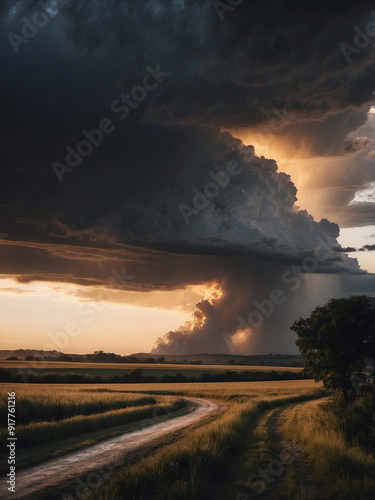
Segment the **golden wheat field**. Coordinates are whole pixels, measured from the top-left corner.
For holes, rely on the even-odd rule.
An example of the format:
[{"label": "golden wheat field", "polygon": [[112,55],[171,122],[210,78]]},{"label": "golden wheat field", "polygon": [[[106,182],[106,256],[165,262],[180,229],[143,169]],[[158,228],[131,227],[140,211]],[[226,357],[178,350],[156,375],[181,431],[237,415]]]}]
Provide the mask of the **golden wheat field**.
[{"label": "golden wheat field", "polygon": [[[154,416],[160,412],[168,418],[185,415],[194,409],[194,404],[184,401],[183,397],[202,398],[217,402],[223,409],[204,423],[178,435],[167,443],[161,442],[134,463],[116,469],[96,486],[87,486],[88,478],[81,477],[79,485],[85,484],[86,498],[100,500],[114,500],[122,497],[138,499],[171,500],[177,498],[183,500],[213,499],[226,500],[237,498],[248,500],[258,497],[260,479],[248,481],[258,471],[276,461],[286,449],[281,448],[280,439],[288,440],[291,446],[298,442],[305,446],[307,460],[314,464],[320,488],[331,498],[349,499],[354,491],[358,499],[370,499],[373,485],[374,462],[369,452],[352,443],[338,430],[335,416],[321,410],[330,398],[323,385],[312,380],[291,380],[287,381],[198,383],[98,384],[21,384],[3,383],[0,387],[1,400],[5,401],[8,392],[16,392],[17,434],[19,438],[19,467],[38,465],[53,457],[62,457],[113,437],[155,424]],[[282,475],[276,477],[273,486],[278,492],[278,498],[309,498],[312,487],[300,471],[301,464],[299,459],[284,469]],[[77,498],[77,490],[72,489],[63,492],[71,498]],[[277,431],[274,423],[277,416],[285,423]],[[5,438],[6,430],[3,426],[0,430],[0,440]],[[2,404],[0,414],[5,417],[6,408]],[[324,450],[329,460],[322,457],[320,449]],[[268,483],[263,498],[268,498]],[[359,470],[362,475],[360,480],[355,479]],[[330,478],[334,472],[336,479],[334,483]]]}]

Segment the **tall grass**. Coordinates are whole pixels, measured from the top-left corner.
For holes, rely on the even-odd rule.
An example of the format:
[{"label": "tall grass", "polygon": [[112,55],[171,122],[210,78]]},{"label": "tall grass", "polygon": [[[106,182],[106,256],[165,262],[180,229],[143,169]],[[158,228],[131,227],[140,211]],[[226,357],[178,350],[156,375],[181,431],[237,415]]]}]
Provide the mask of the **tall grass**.
[{"label": "tall grass", "polygon": [[341,398],[333,398],[328,403],[321,406],[324,413],[324,420],[334,429],[344,435],[346,439],[359,445],[369,451],[375,451],[375,417],[372,416],[371,394],[365,394],[359,398],[347,405]]},{"label": "tall grass", "polygon": [[[163,414],[183,408],[186,404],[184,400],[180,399],[172,401],[169,397],[169,404],[159,405],[152,404],[141,408],[128,408],[109,411],[104,413],[88,415],[89,416],[80,415],[57,421],[51,421],[35,422],[25,425],[18,425],[16,429],[17,443],[20,446],[26,447],[44,443],[48,443],[102,429],[131,423],[145,419],[151,418],[156,414]],[[0,446],[6,446],[7,430],[0,430]]]},{"label": "tall grass", "polygon": [[[17,398],[16,402],[17,416],[17,425],[26,425],[32,422],[49,421],[57,421],[80,415],[87,415],[103,413],[111,410],[124,409],[122,408],[144,406],[157,403],[155,397],[147,396],[136,397],[126,396],[111,398],[99,398],[91,399],[84,395],[80,398],[71,400],[66,397],[62,398],[58,396],[48,397],[42,394]],[[6,413],[7,409],[3,400],[0,409],[0,422],[6,422]]]},{"label": "tall grass", "polygon": [[[356,440],[348,440],[343,430],[339,430],[339,423],[334,414],[329,412],[318,403],[314,402],[291,409],[286,412],[286,419],[283,426],[284,431],[289,439],[297,437],[305,448],[319,477],[324,484],[328,499],[355,500],[374,500],[375,494],[375,456],[361,447]],[[350,420],[350,414],[345,416]],[[370,435],[370,429],[366,430]]]},{"label": "tall grass", "polygon": [[107,387],[118,388],[128,391],[147,392],[147,394],[162,395],[181,395],[193,397],[210,398],[231,402],[245,402],[251,400],[271,400],[282,397],[291,397],[308,394],[316,394],[317,396],[325,394],[322,383],[317,383],[313,380],[290,380],[286,381],[278,381],[238,382],[234,383],[230,382],[222,382],[186,384],[182,383],[168,384],[114,384]]},{"label": "tall grass", "polygon": [[[20,391],[19,387],[14,388],[16,393],[16,419],[17,425],[25,425],[32,422],[45,421],[56,421],[72,417],[78,415],[89,415],[95,413],[102,413],[113,410],[134,406],[143,406],[157,403],[158,398],[142,394],[127,394],[123,392],[119,393],[114,392],[102,393],[90,391],[70,391],[63,387],[56,387],[51,390],[45,390],[37,386],[26,386],[30,392]],[[5,425],[7,418],[7,393],[2,388],[1,392],[0,409],[0,420],[1,426]]]}]

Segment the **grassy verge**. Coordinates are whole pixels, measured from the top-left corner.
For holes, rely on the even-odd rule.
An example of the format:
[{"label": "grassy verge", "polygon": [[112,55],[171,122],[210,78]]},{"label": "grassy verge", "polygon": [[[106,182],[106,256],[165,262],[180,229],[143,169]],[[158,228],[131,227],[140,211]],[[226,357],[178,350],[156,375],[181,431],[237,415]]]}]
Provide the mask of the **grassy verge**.
[{"label": "grassy verge", "polygon": [[[333,412],[329,412],[318,401],[304,405],[300,405],[285,412],[285,420],[283,426],[283,431],[286,437],[291,440],[297,437],[304,447],[310,459],[319,478],[324,485],[328,500],[339,498],[343,500],[374,500],[375,484],[375,459],[374,454],[362,448],[355,439],[349,441],[343,430],[339,430],[338,421]],[[350,413],[347,417],[350,421]]]}]

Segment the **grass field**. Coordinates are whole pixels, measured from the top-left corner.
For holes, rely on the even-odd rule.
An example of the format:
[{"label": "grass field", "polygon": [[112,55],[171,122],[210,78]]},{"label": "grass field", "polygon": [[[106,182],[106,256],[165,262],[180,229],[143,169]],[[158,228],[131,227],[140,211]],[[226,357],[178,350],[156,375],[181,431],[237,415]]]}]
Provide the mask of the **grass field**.
[{"label": "grass field", "polygon": [[[363,425],[365,421],[358,407],[353,416],[359,424],[358,413],[362,421],[361,430],[367,433],[366,451],[355,437],[349,440],[338,424],[343,416],[338,417],[319,401],[315,401],[289,409],[285,414],[283,427],[286,436],[292,439],[297,437],[306,450],[323,485],[328,499],[357,500],[373,500],[375,496],[375,435],[371,440],[370,427]],[[294,476],[288,478],[289,494],[297,490]],[[353,423],[353,418],[349,419],[345,418],[348,423]]]},{"label": "grass field", "polygon": [[299,396],[308,393],[314,393],[318,394],[323,388],[322,383],[316,383],[312,380],[290,380],[285,381],[239,382],[198,383],[190,384],[182,383],[164,384],[160,383],[144,384],[93,384],[92,387],[100,388],[105,387],[114,390],[121,390],[130,392],[145,393],[152,395],[156,394],[173,395],[184,395],[194,397],[211,398],[229,402],[231,401],[240,403],[250,400],[264,400],[268,401],[277,398],[284,397]]},{"label": "grass field", "polygon": [[[217,420],[190,435],[188,439],[175,444],[153,457],[147,458],[126,472],[126,482],[114,475],[109,488],[115,492],[124,488],[134,493],[134,498],[141,498],[139,491],[143,489],[145,480],[151,490],[162,488],[162,492],[170,484],[171,498],[194,498],[187,495],[202,488],[205,480],[210,481],[210,471],[212,467],[222,467],[221,462],[233,460],[230,455],[243,445],[242,437],[251,430],[251,424],[265,408],[291,400],[315,397],[322,392],[321,385],[309,380],[277,382],[209,383],[181,384],[108,384],[72,385],[50,384],[1,384],[1,392],[4,402],[7,392],[16,391],[16,415],[21,415],[16,430],[20,455],[19,466],[24,466],[82,448],[86,444],[92,444],[109,436],[134,429],[148,418],[150,424],[156,407],[178,413],[186,411],[181,401],[181,395],[208,398],[225,401],[229,408],[227,412]],[[165,474],[169,474],[171,464],[180,463],[180,456],[186,457],[181,461],[182,473],[179,464],[176,471],[182,474],[182,479],[175,479],[179,485],[171,483]],[[98,489],[99,498],[105,498],[106,492]],[[7,431],[3,428],[0,433],[4,440]],[[187,459],[189,464],[187,476],[185,469]],[[205,457],[207,446],[211,451]],[[150,477],[155,477],[149,485]]]},{"label": "grass field", "polygon": [[[324,396],[321,386],[310,381],[293,381],[274,384],[263,382],[239,385],[219,384],[223,387],[207,387],[203,383],[198,392],[202,396],[219,396],[218,390],[222,390],[221,397],[228,401],[235,401],[226,413],[210,425],[195,431],[190,436],[164,451],[116,474],[105,484],[90,493],[90,498],[112,500],[124,495],[137,499],[171,500],[177,498],[184,500],[241,500],[277,498],[281,500],[348,499],[375,500],[375,470],[374,437],[371,445],[371,424],[364,418],[370,407],[368,398],[367,403],[362,400],[347,412],[333,413],[324,409],[331,397],[320,400],[319,395]],[[355,437],[349,440],[339,428],[342,424],[350,432],[361,423],[366,426],[362,434],[363,444],[367,434],[368,449],[364,449]],[[283,471],[261,477],[261,474],[281,466]],[[284,426],[280,429],[277,423],[281,417]],[[280,461],[281,456],[287,459],[283,467]],[[188,394],[199,395],[192,388]]]},{"label": "grass field", "polygon": [[[45,455],[48,456],[51,443],[79,436],[83,442],[91,435],[90,445],[94,443],[92,434],[103,429],[107,429],[107,434],[113,435],[112,428],[119,426],[123,427],[118,430],[124,432],[124,426],[150,420],[149,425],[155,414],[161,415],[173,413],[185,408],[186,404],[179,396],[154,396],[138,393],[128,393],[123,390],[119,391],[114,388],[108,388],[77,385],[68,386],[59,384],[46,386],[37,384],[1,384],[0,389],[1,400],[0,405],[0,448],[3,452],[6,448],[6,442],[8,435],[7,424],[7,393],[14,391],[16,395],[16,410],[15,414],[17,443],[21,450],[35,446],[45,444]],[[101,431],[99,439],[104,439],[107,435]],[[27,464],[28,460],[22,460],[23,465]]]},{"label": "grass field", "polygon": [[[183,500],[202,499],[208,500],[237,498],[237,477],[240,472],[245,459],[253,445],[254,429],[264,413],[272,409],[292,402],[309,400],[323,394],[321,386],[309,380],[293,384],[284,382],[275,384],[270,382],[238,384],[200,384],[199,391],[188,390],[189,395],[211,397],[216,397],[232,403],[226,413],[207,426],[196,430],[184,439],[155,456],[150,457],[133,466],[113,475],[106,484],[91,492],[90,498],[112,500],[119,498],[123,495],[127,498],[165,500],[179,499]],[[260,455],[254,455],[256,466]],[[181,389],[175,386],[175,394]]]},{"label": "grass field", "polygon": [[[290,380],[269,382],[180,383],[60,385],[56,384],[1,384],[1,394],[4,401],[7,392],[16,391],[16,415],[20,415],[17,431],[21,466],[73,451],[103,439],[136,429],[145,422],[150,425],[156,408],[171,410],[175,416],[188,411],[180,396],[208,398],[224,402],[228,409],[203,426],[188,432],[186,436],[119,470],[115,470],[97,487],[87,487],[85,499],[114,500],[121,497],[143,500],[221,500],[238,499],[243,500],[271,498],[304,500],[310,498],[323,498],[303,476],[307,465],[299,457],[294,464],[287,465],[264,494],[258,495],[253,485],[262,484],[262,480],[250,481],[264,467],[277,462],[281,452],[281,440],[303,448],[314,471],[314,478],[324,489],[325,498],[372,500],[375,489],[375,456],[368,435],[372,423],[364,418],[368,411],[368,402],[342,415],[324,409],[330,399],[322,385],[311,380]],[[361,433],[356,431],[365,422],[367,427]],[[71,497],[76,499],[74,491],[66,491]]]},{"label": "grass field", "polygon": [[[128,395],[123,392],[115,392],[91,391],[87,390],[81,386],[69,388],[65,386],[51,387],[43,386],[43,390],[25,385],[19,385],[17,388],[17,425],[25,425],[32,422],[47,421],[56,421],[80,415],[90,415],[94,413],[103,413],[110,410],[116,410],[128,407],[135,407],[153,404],[156,404],[157,398],[134,393]],[[7,408],[6,404],[7,394],[3,387],[1,387],[0,392],[1,396],[0,407],[0,422],[6,422]]]},{"label": "grass field", "polygon": [[90,363],[68,362],[57,362],[17,361],[8,360],[0,362],[0,367],[14,373],[33,371],[40,373],[73,373],[92,377],[99,376],[105,379],[131,372],[136,369],[141,369],[144,375],[158,376],[165,374],[175,375],[178,374],[196,377],[202,373],[223,373],[227,370],[238,372],[272,372],[270,371],[299,373],[303,368],[297,367],[256,366],[238,365],[206,365],[174,364],[126,363]]}]

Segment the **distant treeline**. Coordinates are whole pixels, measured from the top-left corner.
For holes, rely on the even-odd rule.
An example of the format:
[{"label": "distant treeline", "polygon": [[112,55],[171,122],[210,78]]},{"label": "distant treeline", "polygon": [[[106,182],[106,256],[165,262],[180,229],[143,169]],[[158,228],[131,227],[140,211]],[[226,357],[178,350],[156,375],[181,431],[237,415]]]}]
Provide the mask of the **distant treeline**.
[{"label": "distant treeline", "polygon": [[[48,361],[71,362],[103,363],[163,363],[165,360],[164,356],[155,358],[151,357],[145,359],[141,359],[135,356],[124,356],[113,353],[106,353],[102,351],[97,351],[92,354],[77,355],[75,354],[70,355],[66,354],[52,355],[33,355],[29,354],[24,357],[24,360],[29,361]],[[11,356],[6,359],[9,360],[19,360],[18,356]]]},{"label": "distant treeline", "polygon": [[178,356],[180,355],[173,356],[169,355],[163,356],[148,356],[147,354],[125,355],[101,351],[95,351],[94,353],[80,354],[67,354],[56,351],[21,350],[9,351],[0,351],[0,358],[8,360],[45,361],[97,363],[137,363],[160,364],[164,363],[197,365],[208,364],[217,364],[238,365],[279,366],[302,367],[304,363],[303,357],[296,355],[253,355],[249,356],[237,355],[230,356],[218,354],[216,355],[208,355],[204,353],[196,355]]},{"label": "distant treeline", "polygon": [[25,383],[50,383],[75,384],[120,383],[162,383],[227,382],[293,380],[307,378],[302,372],[296,373],[289,371],[278,372],[274,370],[270,371],[244,371],[238,372],[227,370],[223,372],[211,374],[202,372],[197,377],[187,376],[180,374],[171,375],[169,374],[163,374],[156,376],[143,374],[141,369],[135,369],[128,373],[107,378],[103,378],[99,376],[91,376],[72,373],[64,373],[50,372],[37,374],[26,370],[16,374],[4,369],[0,369],[0,382]]}]

